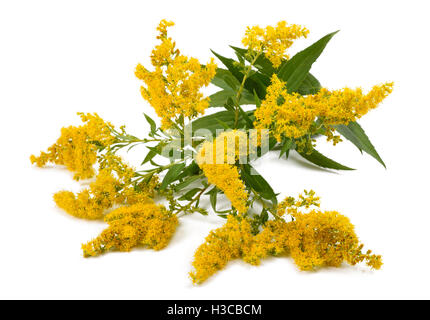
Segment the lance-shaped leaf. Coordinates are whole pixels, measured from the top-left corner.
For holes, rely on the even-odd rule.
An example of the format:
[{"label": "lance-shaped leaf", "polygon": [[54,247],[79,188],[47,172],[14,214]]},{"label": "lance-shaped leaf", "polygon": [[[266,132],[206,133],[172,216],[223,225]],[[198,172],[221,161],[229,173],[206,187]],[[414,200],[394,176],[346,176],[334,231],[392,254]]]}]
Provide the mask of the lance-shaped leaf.
[{"label": "lance-shaped leaf", "polygon": [[343,136],[354,144],[359,150],[367,153],[373,157],[385,167],[387,167],[377,152],[375,148],[362,128],[357,122],[351,122],[347,125],[336,125],[335,127],[338,132]]},{"label": "lance-shaped leaf", "polygon": [[[269,59],[267,59],[264,55],[260,55],[257,59],[254,65],[259,71],[269,77],[271,77],[273,73],[275,73],[277,69],[275,69]],[[246,49],[233,46],[230,46],[237,54],[241,56],[249,62],[251,62],[250,58],[246,53],[249,51]]]},{"label": "lance-shaped leaf", "polygon": [[283,141],[279,157],[280,159],[284,154],[286,155],[286,159],[288,159],[290,150],[294,148],[295,145],[293,140],[289,138],[287,138]]},{"label": "lance-shaped leaf", "polygon": [[[225,130],[225,126],[230,128],[234,128],[235,116],[234,112],[228,111],[220,111],[220,112],[213,114],[201,117],[192,122],[187,126],[191,126],[193,133],[201,129],[206,129],[210,131],[215,136],[217,130],[220,129]],[[238,123],[238,128],[244,127],[246,123],[242,116],[240,117]],[[253,121],[255,120],[253,114],[255,110],[246,111],[247,116]]]},{"label": "lance-shaped leaf", "polygon": [[325,156],[316,150],[314,148],[311,154],[307,154],[306,152],[300,152],[296,150],[301,156],[310,162],[318,166],[325,168],[340,170],[355,170],[355,169],[350,168],[339,163]]},{"label": "lance-shaped leaf", "polygon": [[[249,77],[248,77],[244,85],[245,89],[246,89],[250,92],[256,91],[260,98],[264,98],[266,91],[266,86],[270,83],[270,79],[260,73],[255,73]],[[238,62],[230,58],[227,58],[211,50],[214,55],[222,62],[236,79],[240,82],[241,84],[244,76],[243,71],[241,67]]]},{"label": "lance-shaped leaf", "polygon": [[188,200],[190,201],[200,190],[201,192],[201,188],[193,188],[185,193],[185,194],[178,198],[178,200],[182,201],[184,200]]},{"label": "lance-shaped leaf", "polygon": [[192,183],[202,178],[200,177],[202,176],[196,175],[185,178],[181,183],[177,184],[174,188],[176,192],[181,190],[185,188],[191,184]]},{"label": "lance-shaped leaf", "polygon": [[185,163],[180,163],[176,164],[171,167],[170,168],[166,174],[162,182],[160,187],[162,190],[166,188],[170,183],[176,180],[179,176],[181,172],[184,168],[185,167]]},{"label": "lance-shaped leaf", "polygon": [[261,196],[265,199],[272,201],[273,205],[277,203],[276,195],[268,182],[249,164],[243,164],[242,166],[241,175],[246,185],[251,188]]},{"label": "lance-shaped leaf", "polygon": [[[321,84],[312,74],[308,73],[304,79],[300,86],[297,90],[298,93],[302,95],[314,94],[318,92],[321,88]],[[274,73],[277,73],[278,69],[273,67],[273,65],[264,55],[260,55],[257,59],[254,65],[260,72],[270,78]],[[243,48],[239,48],[234,46],[229,46],[234,49],[237,54],[240,55],[248,61],[251,61],[250,57],[246,54],[248,50]]]},{"label": "lance-shaped leaf", "polygon": [[211,83],[223,89],[231,89],[235,90],[239,88],[240,84],[237,78],[228,70],[221,68],[217,68],[216,73],[214,77],[211,81]]},{"label": "lance-shaped leaf", "polygon": [[149,125],[150,125],[150,129],[152,133],[155,133],[157,125],[156,127],[156,125],[155,121],[150,117],[148,115],[144,113],[145,118]]},{"label": "lance-shaped leaf", "polygon": [[297,54],[289,60],[284,63],[280,68],[278,72],[278,77],[282,80],[287,82],[287,87],[289,92],[297,92],[304,80],[308,74],[313,64],[321,54],[327,44],[331,39],[338,31],[336,31],[327,35],[316,42],[307,48]]},{"label": "lance-shaped leaf", "polygon": [[[229,98],[234,98],[237,94],[238,93],[230,89],[225,89],[220,91],[219,91],[209,96],[210,102],[210,107],[224,107],[227,102]],[[240,101],[240,105],[244,105],[255,104],[254,96],[247,90],[243,89]]]},{"label": "lance-shaped leaf", "polygon": [[309,72],[301,84],[297,91],[300,95],[304,95],[315,94],[319,92],[322,87],[319,81],[310,73]]}]

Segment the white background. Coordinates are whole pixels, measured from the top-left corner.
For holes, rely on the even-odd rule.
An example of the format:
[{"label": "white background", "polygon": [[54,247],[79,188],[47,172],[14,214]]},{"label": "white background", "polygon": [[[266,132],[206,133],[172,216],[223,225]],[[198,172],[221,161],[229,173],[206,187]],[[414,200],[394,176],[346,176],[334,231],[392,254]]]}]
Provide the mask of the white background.
[{"label": "white background", "polygon": [[[429,170],[428,125],[430,110],[428,94],[429,60],[428,32],[430,28],[428,1],[106,1],[4,1],[0,2],[0,75],[1,139],[0,298],[69,298],[208,299],[389,298],[430,298],[429,247]],[[197,57],[204,63],[210,58],[210,47],[225,55],[233,55],[228,44],[239,45],[245,26],[274,24],[280,20],[306,25],[311,31],[309,39],[297,41],[291,52],[296,52],[328,33],[340,29],[312,69],[323,85],[333,89],[345,86],[368,88],[383,81],[395,81],[395,90],[382,106],[362,119],[361,123],[387,165],[387,171],[368,155],[362,155],[347,141],[334,148],[321,140],[319,149],[331,157],[359,170],[339,173],[319,169],[306,164],[293,155],[289,161],[278,160],[275,152],[255,165],[281,196],[294,195],[306,188],[313,188],[322,198],[322,208],[340,211],[351,218],[362,241],[385,259],[382,270],[373,272],[364,267],[331,268],[312,273],[299,272],[290,258],[275,258],[264,261],[260,267],[253,267],[239,261],[230,263],[227,268],[199,287],[192,286],[187,276],[194,251],[211,229],[221,226],[223,220],[216,217],[189,216],[183,219],[169,247],[162,251],[136,250],[130,253],[111,253],[99,258],[83,259],[80,245],[98,234],[106,226],[101,222],[89,222],[71,217],[55,207],[51,195],[61,189],[77,191],[82,187],[72,180],[72,174],[60,168],[37,169],[30,165],[29,155],[46,148],[56,140],[61,127],[79,123],[76,111],[95,112],[117,125],[127,124],[130,132],[144,137],[147,127],[141,112],[156,115],[139,94],[140,83],[133,74],[136,63],[148,64],[150,52],[155,43],[155,28],[161,18],[174,20],[176,24],[171,33],[183,53]],[[145,153],[144,148],[137,149],[130,156],[131,161],[141,159]]]}]

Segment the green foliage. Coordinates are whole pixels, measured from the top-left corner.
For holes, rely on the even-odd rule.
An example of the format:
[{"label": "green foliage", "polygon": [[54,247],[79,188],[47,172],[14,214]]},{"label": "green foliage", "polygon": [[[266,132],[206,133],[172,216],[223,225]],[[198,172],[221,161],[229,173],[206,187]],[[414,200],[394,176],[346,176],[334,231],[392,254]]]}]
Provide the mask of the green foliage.
[{"label": "green foliage", "polygon": [[170,168],[167,172],[162,182],[160,187],[162,190],[166,188],[169,184],[177,180],[179,176],[179,175],[184,168],[185,167],[185,163],[177,163],[179,164],[175,164],[172,166]]},{"label": "green foliage", "polygon": [[[338,31],[336,31],[327,35],[312,45],[297,54],[289,60],[285,61],[281,66],[277,74],[279,78],[287,83],[287,88],[289,92],[297,92],[302,85],[305,79],[308,75],[313,63],[314,63],[321,54],[327,44],[331,39]],[[317,81],[313,81],[313,76],[308,81],[311,87],[318,85]]]},{"label": "green foliage", "polygon": [[[235,114],[230,111],[220,111],[220,112],[213,114],[201,117],[191,122],[192,130],[193,133],[198,130],[205,129],[209,130],[215,137],[217,130],[225,130],[225,124],[229,128],[234,128]],[[253,110],[244,112],[244,113],[248,119],[252,122],[254,121]],[[246,126],[246,120],[244,119],[242,113],[242,117],[239,120],[238,128],[242,128]]]},{"label": "green foliage", "polygon": [[[246,79],[244,84],[244,88],[250,92],[256,91],[260,98],[264,98],[267,86],[270,84],[270,79],[266,76],[259,72],[256,72],[250,76]],[[227,58],[213,51],[212,52],[227,68],[231,73],[238,81],[240,83],[242,83],[244,76],[244,66],[237,61],[230,58]]]},{"label": "green foliage", "polygon": [[354,144],[359,150],[367,153],[373,157],[385,167],[387,167],[377,152],[375,148],[360,125],[356,122],[351,122],[347,125],[337,125],[336,130],[343,136]]},{"label": "green foliage", "polygon": [[298,153],[304,158],[310,162],[318,166],[325,168],[340,170],[355,170],[339,163],[325,156],[316,150],[314,148],[309,154],[305,152],[297,150]]},{"label": "green foliage", "polygon": [[270,200],[275,206],[277,202],[276,195],[268,182],[249,164],[241,164],[241,175],[245,183],[245,185],[264,199]]}]

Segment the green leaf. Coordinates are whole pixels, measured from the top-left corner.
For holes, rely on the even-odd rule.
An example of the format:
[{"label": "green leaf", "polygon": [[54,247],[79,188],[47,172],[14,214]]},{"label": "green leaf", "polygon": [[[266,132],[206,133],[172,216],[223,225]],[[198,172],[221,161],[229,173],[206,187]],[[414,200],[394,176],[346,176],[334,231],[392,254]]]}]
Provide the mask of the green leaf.
[{"label": "green leaf", "polygon": [[292,139],[288,138],[283,141],[283,144],[280,153],[279,158],[281,158],[285,153],[288,160],[289,153],[289,149],[290,151],[293,147],[294,149],[294,141]]},{"label": "green leaf", "polygon": [[286,61],[280,68],[278,72],[278,77],[282,80],[287,82],[287,87],[289,92],[296,92],[300,87],[302,83],[307,76],[311,68],[313,63],[315,62],[331,39],[338,31],[336,31],[327,35],[316,42],[307,48],[297,54],[289,60]]},{"label": "green leaf", "polygon": [[226,130],[230,129],[228,125],[222,121],[218,119],[215,120]]},{"label": "green leaf", "polygon": [[236,77],[228,70],[221,68],[217,68],[216,73],[213,79],[211,80],[212,84],[213,84],[223,89],[233,90],[237,90],[240,86],[240,84]]},{"label": "green leaf", "polygon": [[254,127],[253,122],[245,111],[239,106],[238,107],[239,111],[241,116],[244,120],[246,124],[246,129],[252,129]]},{"label": "green leaf", "polygon": [[172,182],[176,180],[181,172],[185,167],[185,163],[179,163],[177,164],[176,164],[171,167],[170,168],[166,174],[161,184],[160,188],[163,190]]},{"label": "green leaf", "polygon": [[175,191],[179,191],[185,188],[191,184],[192,183],[200,179],[202,177],[198,175],[193,175],[195,176],[190,176],[184,179],[185,180],[181,182],[174,187]]},{"label": "green leaf", "polygon": [[210,200],[211,206],[215,213],[222,217],[227,217],[223,215],[222,214],[230,212],[232,210],[218,210],[216,209],[217,203],[217,198],[220,191],[217,187],[213,187],[211,190],[204,194],[210,196]]},{"label": "green leaf", "polygon": [[[256,91],[260,98],[264,98],[266,91],[267,86],[270,82],[270,78],[260,73],[256,73],[246,79],[244,86],[245,90],[246,89],[250,92]],[[214,55],[224,64],[231,73],[238,81],[240,84],[242,81],[244,76],[242,68],[237,61],[230,58],[227,58],[211,50]]]},{"label": "green leaf", "polygon": [[211,51],[224,65],[238,81],[239,83],[242,81],[243,75],[240,69],[236,64],[238,62],[230,58],[225,57],[219,54],[212,50]]},{"label": "green leaf", "polygon": [[144,113],[145,118],[148,123],[149,123],[151,132],[155,132],[156,130],[156,124],[154,120],[146,114]]},{"label": "green leaf", "polygon": [[218,120],[229,125],[233,126],[234,122],[234,118],[235,116],[233,112],[227,111],[220,111],[220,112],[213,114],[201,117],[191,122],[192,130],[193,133],[198,130],[202,129],[206,129],[212,132],[213,135],[215,135],[217,129],[224,129],[222,125],[216,120]]},{"label": "green leaf", "polygon": [[359,150],[367,153],[373,157],[379,162],[386,168],[386,166],[382,159],[377,152],[375,148],[362,128],[357,122],[351,122],[347,125],[336,125],[335,127],[338,132],[343,136],[354,144]]},{"label": "green leaf", "polygon": [[146,156],[141,164],[142,165],[153,159],[157,154],[158,153],[153,150],[150,150]]},{"label": "green leaf", "polygon": [[[202,117],[195,120],[189,124],[192,128],[193,133],[201,129],[206,129],[210,131],[215,136],[217,130],[225,130],[225,124],[230,128],[234,128],[234,124],[235,114],[230,111],[220,111],[220,112]],[[255,120],[253,114],[255,110],[251,110],[246,112],[251,121]],[[238,122],[238,127],[245,127],[245,120],[241,117]]]},{"label": "green leaf", "polygon": [[[225,89],[220,91],[219,91],[209,96],[210,100],[210,107],[224,107],[227,102],[229,98],[234,98],[237,94],[236,92],[230,89]],[[255,104],[253,94],[251,94],[248,90],[244,89],[243,89],[240,101],[240,105],[253,104]]]},{"label": "green leaf", "polygon": [[202,190],[199,188],[193,188],[187,192],[179,198],[177,199],[181,201],[186,200],[192,200],[195,195]]},{"label": "green leaf", "polygon": [[318,93],[322,86],[321,85],[319,81],[310,73],[309,72],[301,84],[297,91],[299,94],[304,95],[314,94]]},{"label": "green leaf", "polygon": [[254,96],[255,104],[257,108],[261,106],[261,101],[257,94],[255,90],[254,91]]},{"label": "green leaf", "polygon": [[314,148],[311,154],[306,154],[305,152],[301,152],[297,151],[301,156],[310,162],[318,166],[331,169],[342,170],[356,170],[351,168],[350,168],[339,163],[325,156],[316,150]]},{"label": "green leaf", "polygon": [[223,107],[229,98],[235,95],[235,92],[229,89],[226,89],[219,91],[209,96],[210,102],[210,107]]},{"label": "green leaf", "polygon": [[210,195],[210,200],[211,206],[215,213],[216,212],[217,212],[216,206],[217,202],[217,198],[219,190],[218,191],[217,187],[213,187],[210,191],[205,194]]},{"label": "green leaf", "polygon": [[[254,65],[259,71],[269,77],[271,77],[273,73],[277,72],[276,71],[269,59],[267,59],[264,55],[260,55],[257,59]],[[236,46],[230,46],[236,53],[240,55],[249,62],[251,62],[251,61],[250,57],[245,54],[249,51],[247,49],[235,47]]]},{"label": "green leaf", "polygon": [[196,162],[194,161],[193,161],[184,169],[180,175],[179,175],[177,180],[180,180],[190,176],[198,175],[200,173],[200,169]]},{"label": "green leaf", "polygon": [[273,205],[277,203],[276,195],[268,182],[249,164],[242,165],[241,175],[246,185],[256,191],[259,195],[265,199],[272,201]]}]

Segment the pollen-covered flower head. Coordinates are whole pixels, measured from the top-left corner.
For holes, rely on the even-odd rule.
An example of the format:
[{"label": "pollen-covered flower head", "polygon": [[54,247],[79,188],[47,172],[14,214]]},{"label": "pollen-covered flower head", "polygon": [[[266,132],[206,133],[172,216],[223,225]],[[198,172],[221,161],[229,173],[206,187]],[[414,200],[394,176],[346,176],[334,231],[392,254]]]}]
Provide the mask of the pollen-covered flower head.
[{"label": "pollen-covered flower head", "polygon": [[100,168],[95,180],[89,186],[89,188],[83,190],[76,194],[69,191],[63,191],[57,192],[54,196],[54,200],[57,206],[73,216],[84,219],[99,219],[103,218],[106,211],[115,205],[142,203],[152,203],[152,198],[154,195],[154,189],[158,182],[157,175],[143,186],[135,187],[132,182],[135,173],[134,169],[124,163],[120,157],[110,154],[106,154],[101,157],[100,162]]},{"label": "pollen-covered flower head", "polygon": [[375,269],[379,269],[382,265],[381,256],[372,254],[370,250],[362,254],[363,245],[359,241],[354,229],[354,226],[347,217],[342,215],[335,211],[324,211],[313,210],[309,213],[297,213],[293,222],[286,224],[286,231],[288,236],[287,245],[290,251],[291,255],[298,267],[302,270],[313,270],[320,267],[329,266],[333,266],[338,267],[345,261],[352,265],[365,261],[367,265]]},{"label": "pollen-covered flower head", "polygon": [[287,49],[291,47],[293,43],[293,41],[301,37],[307,37],[309,31],[305,28],[296,24],[289,25],[284,21],[279,21],[276,27],[268,26],[264,29],[258,26],[248,27],[242,40],[242,42],[250,51],[257,52],[264,52],[266,58],[270,60],[275,68],[279,67],[283,60],[289,59],[289,55],[287,53]]},{"label": "pollen-covered flower head", "polygon": [[233,207],[241,213],[247,212],[247,205],[248,193],[243,182],[240,178],[240,174],[235,163],[242,156],[247,156],[247,144],[248,138],[245,132],[235,130],[226,132],[221,134],[212,142],[207,141],[203,143],[196,157],[196,162],[203,171],[209,183],[213,184],[223,191],[224,193],[231,202]]},{"label": "pollen-covered flower head", "polygon": [[250,141],[246,132],[239,130],[231,130],[220,133],[213,142],[207,141],[202,144],[196,157],[196,161],[199,163],[214,164],[234,164],[240,159],[244,160],[248,155],[251,148]]},{"label": "pollen-covered flower head", "polygon": [[41,152],[39,157],[32,155],[30,159],[32,163],[36,163],[37,166],[41,167],[50,162],[60,165],[66,166],[66,168],[75,173],[74,178],[77,180],[90,178],[94,176],[95,172],[93,167],[97,160],[97,153],[100,148],[105,148],[112,144],[115,138],[111,133],[113,125],[103,120],[96,114],[87,114],[79,113],[84,124],[80,126],[70,126],[62,129],[61,134],[56,143],[49,147],[47,152]]},{"label": "pollen-covered flower head", "polygon": [[205,109],[209,106],[209,98],[203,96],[201,92],[201,88],[209,85],[211,80],[215,75],[217,66],[212,58],[204,67],[196,58],[181,55],[174,41],[167,35],[167,27],[173,26],[173,22],[162,20],[158,28],[159,34],[158,39],[162,42],[152,51],[151,60],[154,70],[150,71],[140,64],[136,68],[136,76],[146,84],[141,87],[141,92],[144,99],[148,101],[162,120],[162,128],[167,129],[173,126],[174,122],[183,122],[184,118],[192,119],[199,115],[204,113]]},{"label": "pollen-covered flower head", "polygon": [[311,131],[315,128],[315,120],[318,118],[327,129],[327,138],[334,139],[331,131],[335,125],[343,124],[346,125],[350,122],[356,120],[364,115],[370,110],[376,108],[392,91],[393,83],[388,83],[374,86],[368,94],[364,94],[361,88],[353,89],[347,88],[331,91],[327,89],[323,88],[316,94],[304,96],[294,93],[288,93],[288,83],[283,82],[274,74],[271,80],[271,84],[267,89],[267,94],[261,105],[254,113],[256,119],[254,124],[256,129],[269,129],[271,134],[279,141],[282,141],[283,137],[296,139],[309,134],[315,134]]},{"label": "pollen-covered flower head", "polygon": [[160,250],[167,246],[176,229],[178,222],[177,217],[167,210],[164,206],[151,203],[139,203],[129,206],[124,206],[117,209],[106,215],[105,220],[109,226],[95,239],[81,246],[85,257],[96,256],[111,250],[130,251],[133,247],[142,246],[156,250]]},{"label": "pollen-covered flower head", "polygon": [[230,260],[241,259],[253,265],[259,265],[262,259],[272,256],[284,257],[291,256],[298,267],[304,271],[310,271],[329,266],[338,267],[344,262],[353,265],[364,261],[371,269],[380,269],[382,265],[382,259],[380,255],[375,255],[369,250],[364,253],[363,248],[354,230],[354,226],[348,218],[335,211],[322,211],[308,208],[312,206],[319,206],[319,199],[312,190],[305,192],[296,199],[288,196],[280,207],[292,209],[287,212],[294,218],[289,222],[278,216],[275,220],[269,220],[255,233],[249,217],[229,215],[225,224],[221,227],[212,231],[206,238],[204,243],[196,250],[193,263],[194,270],[190,274],[194,283],[200,284],[206,280],[215,273],[225,267]]},{"label": "pollen-covered flower head", "polygon": [[194,270],[189,274],[194,284],[198,284],[202,283],[215,273],[225,267],[230,260],[241,258],[243,249],[248,247],[252,238],[251,227],[250,223],[245,218],[229,215],[224,226],[212,231],[206,238],[204,243],[196,250],[193,263]]}]

